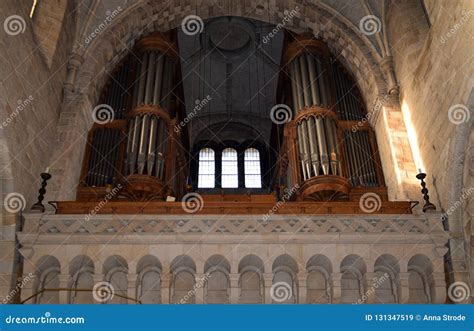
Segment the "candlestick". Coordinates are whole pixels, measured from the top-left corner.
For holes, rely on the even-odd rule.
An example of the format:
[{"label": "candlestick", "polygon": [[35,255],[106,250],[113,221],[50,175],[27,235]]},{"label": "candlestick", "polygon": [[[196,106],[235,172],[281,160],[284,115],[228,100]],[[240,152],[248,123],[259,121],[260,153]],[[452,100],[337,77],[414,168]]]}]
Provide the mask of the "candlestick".
[{"label": "candlestick", "polygon": [[432,211],[436,210],[436,206],[429,201],[428,189],[426,188],[426,184],[424,180],[426,178],[426,174],[422,172],[420,172],[420,173],[416,175],[416,178],[420,180],[422,189],[421,192],[422,192],[425,203],[423,207],[423,212]]},{"label": "candlestick", "polygon": [[[44,200],[44,196],[46,192],[47,181],[52,177],[49,173],[45,172],[46,173],[41,173],[41,177],[43,180],[41,184],[41,188],[39,190],[38,201],[32,206],[31,210],[43,212],[45,211],[45,208],[42,202]],[[48,166],[47,171],[50,170]]]}]

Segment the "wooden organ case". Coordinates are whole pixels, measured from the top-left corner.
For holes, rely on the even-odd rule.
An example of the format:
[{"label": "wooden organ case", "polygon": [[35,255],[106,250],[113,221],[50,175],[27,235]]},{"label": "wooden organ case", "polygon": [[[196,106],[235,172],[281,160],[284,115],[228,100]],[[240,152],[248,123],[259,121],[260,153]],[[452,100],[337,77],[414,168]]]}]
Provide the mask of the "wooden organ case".
[{"label": "wooden organ case", "polygon": [[121,63],[104,89],[99,103],[113,109],[112,120],[105,123],[95,123],[90,131],[86,148],[80,185],[78,189],[77,201],[96,201],[102,199],[112,187],[120,187],[119,193],[113,200],[138,201],[165,201],[168,196],[179,197],[183,195],[187,176],[187,130],[176,130],[176,126],[184,115],[180,67],[175,33],[171,32],[166,34],[158,33],[145,37],[138,41],[133,51]]},{"label": "wooden organ case", "polygon": [[387,202],[387,193],[382,172],[374,133],[369,124],[364,104],[356,86],[340,64],[332,58],[329,50],[325,43],[305,34],[294,36],[287,35],[287,40],[283,58],[279,89],[280,103],[292,106],[293,118],[284,126],[279,177],[284,179],[284,187],[297,187],[295,196],[297,201],[356,201],[365,191],[376,192]]}]

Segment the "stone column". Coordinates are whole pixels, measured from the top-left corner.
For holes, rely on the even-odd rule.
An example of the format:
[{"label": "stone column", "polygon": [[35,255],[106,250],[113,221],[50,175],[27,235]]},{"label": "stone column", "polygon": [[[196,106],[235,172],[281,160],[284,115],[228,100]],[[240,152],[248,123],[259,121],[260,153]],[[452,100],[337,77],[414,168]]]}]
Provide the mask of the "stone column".
[{"label": "stone column", "polygon": [[172,275],[168,272],[164,272],[161,276],[161,303],[164,304],[169,304],[171,301],[171,283]]},{"label": "stone column", "polygon": [[401,272],[399,273],[400,283],[400,294],[399,303],[408,303],[409,299],[409,277],[410,273],[408,272]]},{"label": "stone column", "polygon": [[[127,296],[136,300],[139,300],[137,290],[137,283],[138,275],[135,273],[130,273],[129,271],[128,276],[128,282]],[[128,304],[135,304],[136,302],[132,300],[128,299]]]},{"label": "stone column", "polygon": [[434,294],[432,298],[431,299],[431,303],[435,303],[440,304],[445,303],[446,299],[446,287],[445,274],[441,272],[435,272],[437,273],[433,273],[434,289]]},{"label": "stone column", "polygon": [[239,299],[239,274],[235,274],[233,273],[229,275],[230,281],[230,303],[238,303]]},{"label": "stone column", "polygon": [[264,292],[265,294],[264,303],[268,304],[273,302],[270,294],[272,283],[273,285],[273,274],[271,273],[265,273],[263,274],[264,284]]},{"label": "stone column", "polygon": [[332,273],[330,277],[331,277],[332,289],[332,303],[340,303],[341,299],[341,283],[342,273]]},{"label": "stone column", "polygon": [[[95,273],[93,276],[93,282],[94,282],[93,286],[98,283],[104,281],[104,274],[100,273]],[[94,293],[92,293],[93,299],[93,303],[97,304],[101,304],[104,302],[100,302],[94,299]]]},{"label": "stone column", "polygon": [[373,272],[367,272],[365,275],[367,286],[363,291],[363,296],[367,297],[365,298],[367,299],[363,300],[362,299],[363,303],[371,304],[375,303],[375,294],[377,283],[378,277],[377,279],[377,274]]},{"label": "stone column", "polygon": [[301,271],[297,273],[298,285],[298,293],[293,294],[298,296],[296,302],[301,304],[305,304],[307,300],[307,279],[308,273],[305,271]]},{"label": "stone column", "polygon": [[[58,277],[59,277],[59,288],[69,288],[71,276],[68,274],[61,273]],[[59,303],[62,304],[69,304],[70,291],[59,291],[58,296],[59,294]]]},{"label": "stone column", "polygon": [[200,273],[196,273],[195,276],[195,284],[194,288],[195,292],[195,302],[196,304],[200,304],[204,303],[205,285],[206,287],[207,278],[206,274]]},{"label": "stone column", "polygon": [[[25,284],[21,290],[21,301],[25,300],[31,296],[35,293],[35,285],[38,283],[37,276],[33,274],[29,277],[30,280],[26,283]],[[26,304],[32,304],[36,303],[36,298],[31,299],[24,303]]]}]

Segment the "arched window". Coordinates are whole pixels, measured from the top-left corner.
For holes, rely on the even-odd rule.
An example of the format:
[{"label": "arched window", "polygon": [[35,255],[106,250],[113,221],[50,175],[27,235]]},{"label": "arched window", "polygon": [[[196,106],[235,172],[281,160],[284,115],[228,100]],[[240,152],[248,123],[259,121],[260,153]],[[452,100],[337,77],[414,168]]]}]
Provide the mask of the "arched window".
[{"label": "arched window", "polygon": [[199,161],[198,184],[198,188],[215,188],[215,155],[214,150],[209,148],[205,148],[200,150],[199,155]]},{"label": "arched window", "polygon": [[245,150],[244,157],[245,186],[247,188],[261,188],[261,175],[260,158],[260,154],[258,150],[254,148],[249,148]]},{"label": "arched window", "polygon": [[222,188],[238,188],[238,166],[237,153],[235,149],[231,148],[225,148],[222,153]]}]

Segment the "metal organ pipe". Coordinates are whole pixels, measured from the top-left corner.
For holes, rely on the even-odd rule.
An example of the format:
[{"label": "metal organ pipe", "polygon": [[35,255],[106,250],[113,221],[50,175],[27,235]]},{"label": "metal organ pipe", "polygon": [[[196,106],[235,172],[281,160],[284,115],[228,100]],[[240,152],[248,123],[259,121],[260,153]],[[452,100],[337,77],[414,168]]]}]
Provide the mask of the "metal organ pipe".
[{"label": "metal organ pipe", "polygon": [[296,86],[298,102],[299,106],[298,110],[299,110],[305,107],[304,100],[302,93],[301,78],[301,72],[300,70],[298,61],[294,60],[293,62],[295,75],[296,82]]},{"label": "metal organ pipe", "polygon": [[[129,175],[136,174],[152,176],[163,179],[164,174],[165,156],[168,144],[168,134],[167,125],[164,120],[155,112],[147,112],[146,111],[137,114],[134,118],[130,120],[128,135],[127,150],[127,172]],[[153,50],[144,53],[140,67],[140,77],[138,81],[138,87],[135,91],[136,95],[136,106],[144,105],[159,106],[164,111],[170,111],[171,101],[170,91],[173,83],[174,62],[161,52]]]},{"label": "metal organ pipe", "polygon": [[308,63],[308,68],[310,83],[311,92],[313,103],[316,105],[320,105],[321,103],[319,94],[318,90],[317,77],[316,69],[314,64],[314,60],[311,54],[306,54],[306,58]]},{"label": "metal organ pipe", "polygon": [[302,89],[304,104],[305,107],[310,106],[313,104],[311,99],[310,88],[310,82],[308,78],[308,72],[307,63],[305,58],[305,54],[301,54],[295,61],[299,61],[301,73],[302,81]]},{"label": "metal organ pipe", "polygon": [[309,137],[310,153],[311,163],[313,171],[316,176],[319,174],[319,169],[320,163],[319,158],[319,154],[317,142],[316,133],[315,118],[312,116],[305,121],[307,121]]},{"label": "metal organ pipe", "polygon": [[316,63],[317,74],[318,86],[320,91],[321,103],[323,105],[327,105],[328,103],[327,93],[326,88],[326,83],[324,80],[325,75],[324,74],[321,63],[319,59],[315,59]]},{"label": "metal organ pipe", "polygon": [[160,55],[158,58],[156,71],[155,80],[153,103],[154,104],[156,105],[160,103],[161,91],[161,89],[163,77],[164,55]]},{"label": "metal organ pipe", "polygon": [[145,86],[146,82],[148,58],[148,54],[145,52],[143,55],[141,64],[140,65],[140,74],[138,87],[138,91],[137,106],[144,104],[144,100]]},{"label": "metal organ pipe", "polygon": [[303,141],[302,125],[300,124],[297,125],[298,141],[299,152],[301,167],[304,181],[305,180],[309,179],[308,178],[306,171],[304,160],[304,152]]},{"label": "metal organ pipe", "polygon": [[153,82],[154,84],[155,72],[156,65],[155,58],[155,52],[150,52],[149,57],[148,65],[147,74],[146,86],[144,103],[147,104],[151,104],[153,100],[153,94],[154,90],[152,87]]},{"label": "metal organ pipe", "polygon": [[[336,123],[333,118],[323,113],[314,113],[307,117],[300,119],[297,125],[298,145],[299,156],[304,181],[312,177],[322,175],[342,175],[342,172],[338,150],[338,144]],[[317,106],[327,106],[330,101],[326,78],[321,60],[308,53],[304,53],[293,59],[290,65],[291,87],[294,106],[299,112],[306,107]]]}]

